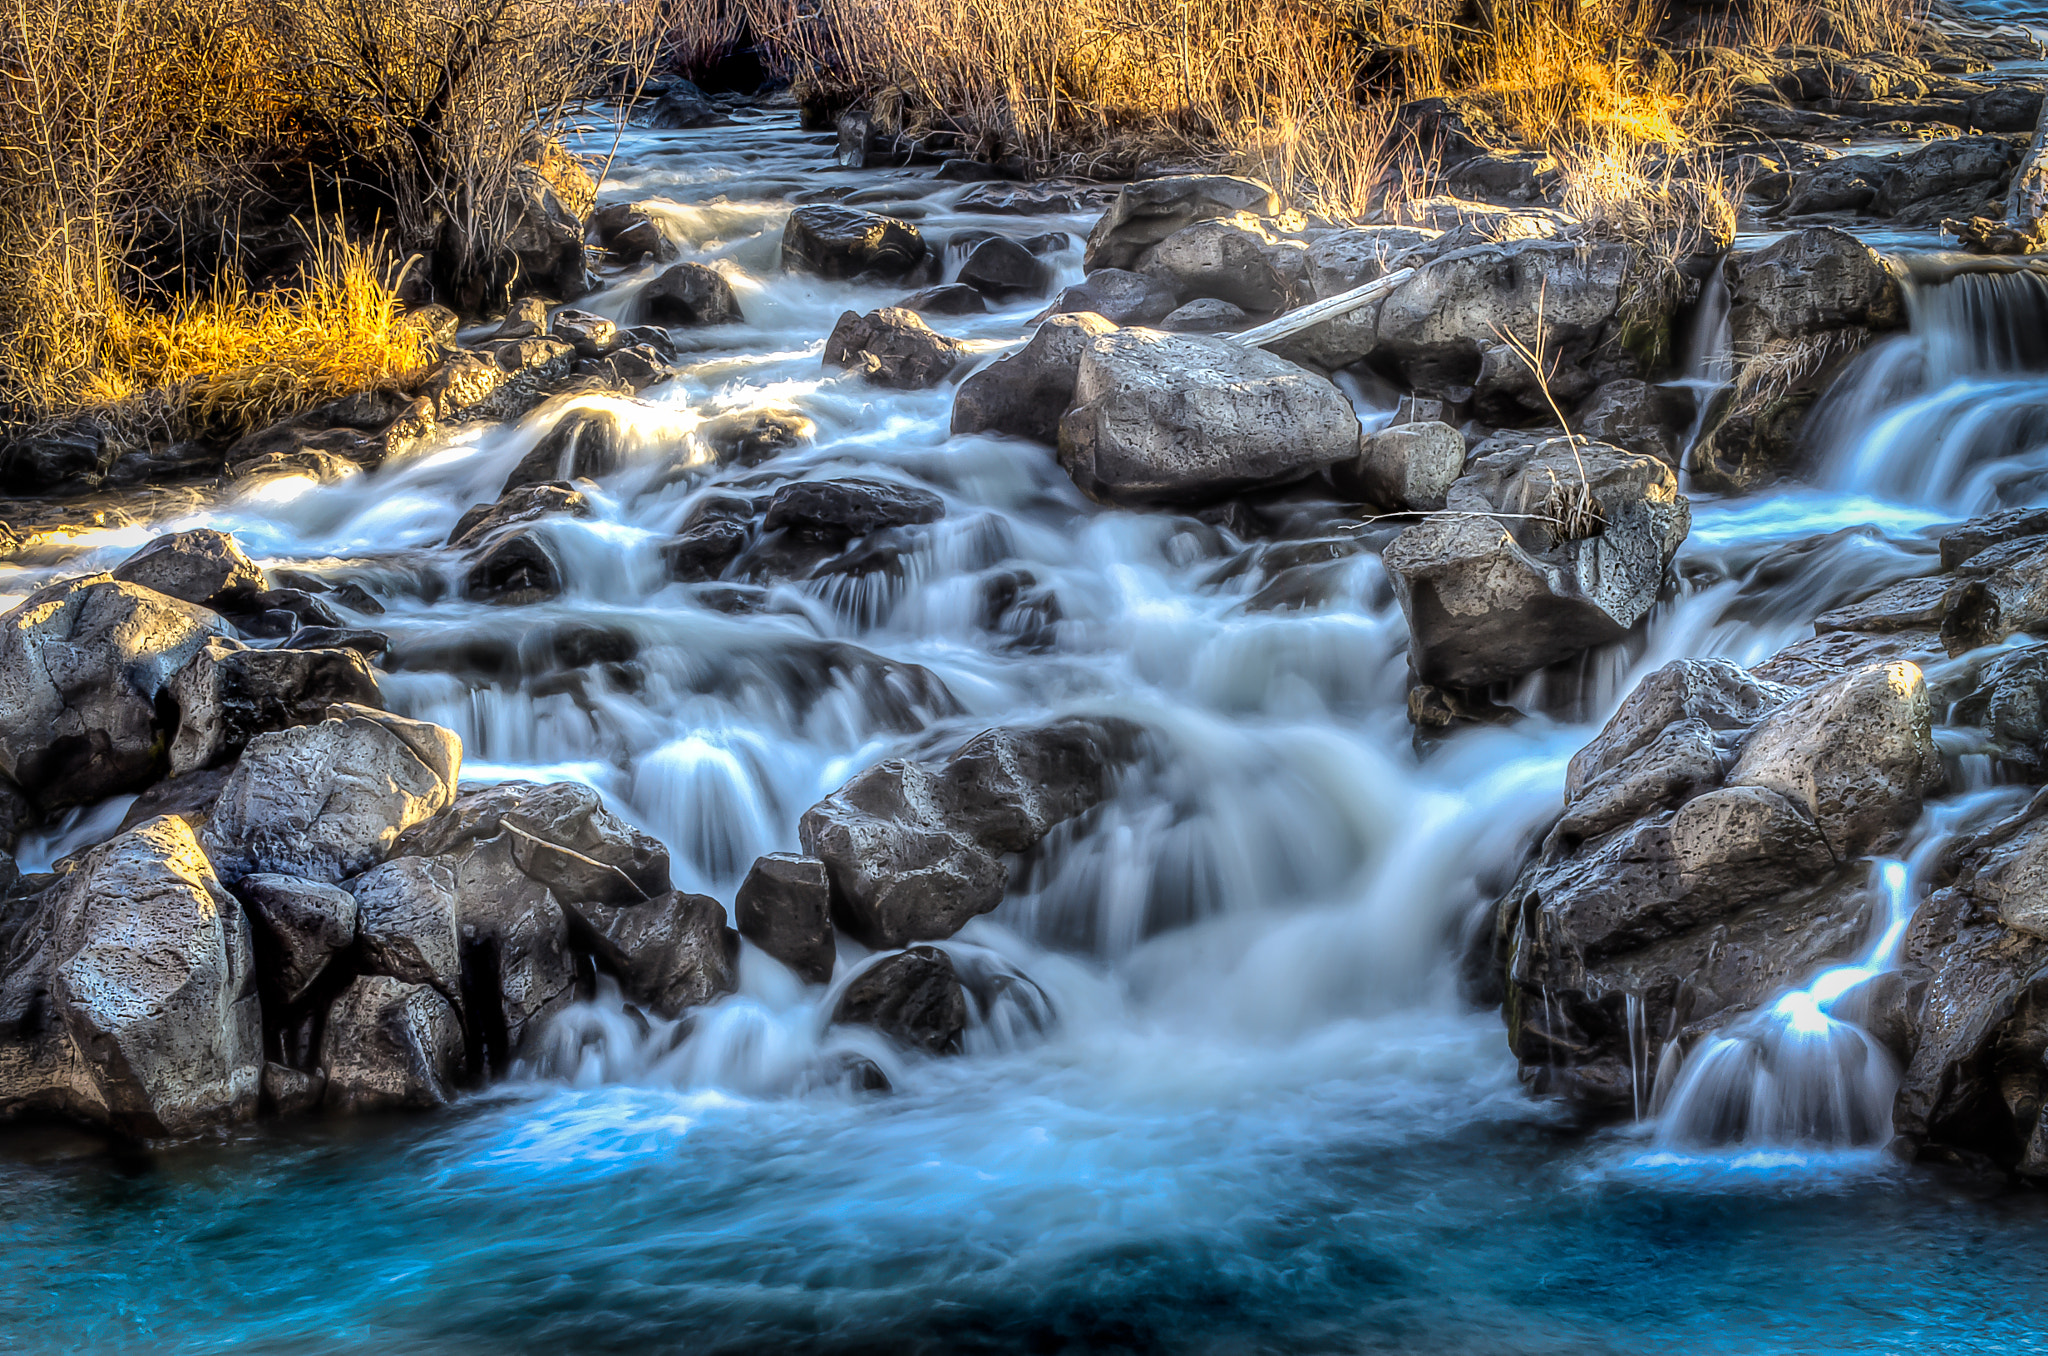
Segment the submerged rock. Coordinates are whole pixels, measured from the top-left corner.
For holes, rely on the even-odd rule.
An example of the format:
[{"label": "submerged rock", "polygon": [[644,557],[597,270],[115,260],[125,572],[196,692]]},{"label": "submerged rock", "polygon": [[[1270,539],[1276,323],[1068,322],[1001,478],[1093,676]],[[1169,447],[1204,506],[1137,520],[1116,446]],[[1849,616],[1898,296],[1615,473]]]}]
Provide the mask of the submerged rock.
[{"label": "submerged rock", "polygon": [[958,1054],[968,1015],[965,996],[950,956],[935,946],[915,946],[875,962],[848,985],[831,1016],[837,1023],[869,1026],[930,1055]]},{"label": "submerged rock", "polygon": [[827,340],[822,358],[827,366],[856,369],[877,385],[898,389],[924,389],[939,384],[965,359],[968,349],[958,341],[932,331],[913,311],[889,306],[863,316],[850,311],[842,315]]}]

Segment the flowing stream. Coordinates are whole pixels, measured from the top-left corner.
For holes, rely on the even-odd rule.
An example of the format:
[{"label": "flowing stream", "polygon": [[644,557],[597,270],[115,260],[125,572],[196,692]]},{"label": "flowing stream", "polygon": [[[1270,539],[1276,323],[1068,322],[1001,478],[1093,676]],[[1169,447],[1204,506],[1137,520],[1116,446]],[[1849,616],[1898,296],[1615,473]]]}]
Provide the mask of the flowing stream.
[{"label": "flowing stream", "polygon": [[[961,184],[830,168],[830,142],[763,113],[727,129],[625,135],[603,195],[672,200],[661,221],[685,255],[729,272],[747,321],[683,333],[684,377],[618,409],[637,448],[593,496],[595,518],[548,522],[567,585],[558,601],[511,608],[461,600],[461,562],[439,546],[465,508],[488,499],[566,407],[467,433],[343,483],[278,482],[183,515],[87,536],[0,575],[9,600],[57,574],[110,564],[159,531],[204,524],[231,530],[263,564],[361,580],[386,601],[391,705],[461,733],[468,777],[580,778],[671,847],[679,886],[729,899],[756,854],[794,848],[801,810],[880,757],[941,754],[988,725],[1086,712],[1141,722],[1158,753],[1111,802],[1025,862],[1006,903],[947,943],[975,996],[964,1056],[916,1059],[825,1020],[860,951],[848,942],[830,991],[746,948],[739,993],[679,1024],[633,1022],[605,995],[566,1014],[527,1073],[432,1119],[283,1125],[143,1156],[45,1130],[0,1140],[0,1347],[144,1352],[1305,1351],[1561,1352],[1816,1351],[2032,1350],[2048,1257],[2045,1207],[1896,1165],[1851,1124],[1887,1074],[1842,997],[1887,966],[1920,879],[1903,863],[1874,865],[1871,947],[1856,976],[1822,975],[1668,1077],[1664,1120],[1584,1136],[1520,1090],[1498,1016],[1460,1001],[1454,967],[1461,939],[1560,800],[1565,762],[1646,671],[1686,654],[1763,661],[1833,605],[1934,568],[1933,526],[1995,506],[2048,500],[2047,288],[2023,275],[1918,283],[1912,333],[1877,346],[1835,394],[1815,486],[1697,504],[1675,591],[1639,640],[1525,684],[1516,725],[1466,730],[1418,754],[1405,716],[1405,628],[1377,559],[1387,531],[1304,502],[1298,530],[1256,543],[1198,519],[1092,507],[1041,446],[947,433],[951,391],[892,393],[820,366],[820,344],[840,312],[891,303],[899,293],[779,273],[779,231],[792,202],[822,193],[917,220],[927,233],[1069,231],[1053,262],[1073,282],[1090,216],[1000,218],[958,211]],[[658,549],[706,495],[851,473],[929,487],[948,507],[887,569],[765,589],[667,583]],[[723,411],[794,410],[816,439],[753,469],[716,469],[696,430]],[[1914,860],[2008,801],[1951,738],[1962,792],[1928,812]],[[124,807],[99,806],[23,845],[30,867],[103,835]],[[991,352],[1022,337],[1039,300],[941,326]],[[581,304],[627,319],[653,264]],[[849,1054],[875,1059],[895,1091],[863,1096],[844,1085]],[[1786,1122],[1751,1108],[1812,1102],[1819,1079],[1835,1110]],[[1726,380],[1713,352],[1695,352],[1689,382]],[[1756,1062],[1790,1040],[1814,1056]],[[1734,1116],[1755,1133],[1698,1131]]]}]

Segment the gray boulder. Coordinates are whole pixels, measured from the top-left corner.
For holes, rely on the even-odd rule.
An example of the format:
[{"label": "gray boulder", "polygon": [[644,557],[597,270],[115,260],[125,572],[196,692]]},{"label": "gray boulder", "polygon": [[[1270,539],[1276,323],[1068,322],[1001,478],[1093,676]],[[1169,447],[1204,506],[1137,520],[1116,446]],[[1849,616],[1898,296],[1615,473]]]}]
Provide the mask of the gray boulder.
[{"label": "gray boulder", "polygon": [[1394,425],[1362,437],[1357,461],[1332,468],[1332,475],[1339,489],[1387,509],[1416,512],[1443,509],[1450,489],[1462,475],[1467,451],[1464,436],[1452,425],[1434,421]]},{"label": "gray boulder", "polygon": [[1230,302],[1209,298],[1198,298],[1180,306],[1159,322],[1158,328],[1170,333],[1208,334],[1235,331],[1249,326],[1251,318],[1243,308]]},{"label": "gray boulder", "polygon": [[104,575],[92,575],[41,588],[0,619],[0,772],[46,809],[141,789],[165,773],[170,739],[165,697],[179,671],[224,629],[213,612]]},{"label": "gray boulder", "polygon": [[895,280],[909,274],[926,259],[927,246],[915,225],[876,213],[832,205],[820,204],[800,207],[791,214],[782,236],[781,259],[785,271],[810,273],[827,279],[842,280],[868,275]]},{"label": "gray boulder", "polygon": [[1222,175],[1187,175],[1141,180],[1124,186],[1113,204],[1089,234],[1084,259],[1085,270],[1136,268],[1147,250],[1196,222],[1245,212],[1268,217],[1279,214],[1282,204],[1271,188],[1254,180]]},{"label": "gray boulder", "polygon": [[1114,332],[1116,326],[1101,316],[1084,312],[1072,315],[1053,315],[1042,322],[1024,348],[975,372],[960,384],[953,406],[951,431],[956,434],[994,431],[1051,443],[1056,440],[1059,420],[1072,404],[1082,354],[1090,338]]},{"label": "gray boulder", "polygon": [[383,705],[376,676],[365,656],[355,648],[290,649],[250,649],[233,640],[213,638],[175,675],[169,689],[180,713],[179,727],[169,750],[170,772],[176,777],[214,766],[239,753],[255,735],[323,719],[328,707],[338,703],[381,709]]},{"label": "gray boulder", "polygon": [[1179,300],[1173,288],[1158,278],[1123,269],[1103,269],[1089,274],[1082,283],[1069,286],[1060,293],[1046,314],[1093,313],[1116,325],[1146,325],[1158,323],[1178,308]]},{"label": "gray boulder", "polygon": [[1231,303],[1249,312],[1278,312],[1309,298],[1307,247],[1299,241],[1285,239],[1272,233],[1256,214],[1240,213],[1192,223],[1146,250],[1141,257],[1140,270],[1166,283],[1180,299],[1213,298]]},{"label": "gray boulder", "polygon": [[286,1004],[299,1002],[336,956],[348,952],[357,939],[358,909],[356,897],[346,890],[327,883],[267,873],[256,873],[243,877],[236,890],[249,916],[273,945],[278,959],[273,976]]},{"label": "gray boulder", "polygon": [[460,1012],[462,1004],[463,938],[455,875],[444,858],[398,857],[367,870],[349,883],[364,966],[371,972],[434,988]]},{"label": "gray boulder", "polygon": [[726,925],[725,909],[716,901],[701,895],[672,892],[650,901],[630,904],[574,903],[566,906],[573,942],[618,979],[625,998],[669,1019],[691,1009],[737,991],[738,934]]},{"label": "gray boulder", "polygon": [[241,550],[231,535],[210,529],[198,529],[159,536],[109,571],[112,577],[197,606],[220,610],[268,587],[262,572]]},{"label": "gray boulder", "polygon": [[463,1071],[464,1046],[461,1026],[448,1000],[433,989],[382,975],[361,976],[335,1000],[326,1020],[319,1057],[326,1081],[322,1104],[328,1111],[344,1115],[401,1110],[429,1110],[450,1104]]},{"label": "gray boulder", "polygon": [[667,270],[654,280],[641,295],[640,306],[647,318],[657,323],[672,326],[700,326],[740,322],[744,318],[730,283],[715,269],[697,263],[681,263]]},{"label": "gray boulder", "polygon": [[1031,847],[1055,826],[1090,808],[1108,794],[1115,769],[1135,757],[1134,731],[1117,721],[1070,720],[1046,726],[991,729],[971,740],[941,766],[891,759],[866,770],[803,815],[798,829],[806,854],[824,861],[831,878],[833,916],[838,925],[868,946],[887,948],[949,937],[969,919],[1000,905],[1009,878],[1002,856]]},{"label": "gray boulder", "polygon": [[739,934],[788,966],[808,983],[821,984],[830,981],[836,957],[835,934],[831,917],[831,889],[829,869],[821,859],[794,854],[776,853],[757,858],[735,897],[734,914]]},{"label": "gray boulder", "polygon": [[863,316],[849,310],[842,315],[827,340],[822,361],[828,366],[858,370],[877,385],[897,389],[925,389],[939,384],[967,357],[968,349],[958,341],[932,331],[915,312],[897,307],[885,307]]},{"label": "gray boulder", "polygon": [[1675,472],[1663,462],[1598,444],[1559,438],[1542,443],[1529,453],[1506,451],[1479,457],[1446,496],[1451,513],[1410,527],[1386,549],[1383,559],[1411,630],[1410,666],[1426,683],[1471,688],[1507,681],[1623,636],[1649,613],[1690,523],[1689,501],[1677,493]]},{"label": "gray boulder", "polygon": [[1059,422],[1060,461],[1084,492],[1104,502],[1126,504],[1184,503],[1211,500],[1252,487],[1289,483],[1358,457],[1359,425],[1350,401],[1329,382],[1275,355],[1217,338],[1129,329],[1091,337],[1083,349],[1071,408]]},{"label": "gray boulder", "polygon": [[962,261],[958,281],[990,297],[1003,298],[1043,292],[1050,278],[1050,270],[1024,246],[1006,237],[994,236],[977,243]]},{"label": "gray boulder", "polygon": [[399,834],[451,804],[461,757],[460,740],[446,729],[357,706],[337,705],[319,723],[258,735],[249,742],[203,832],[207,855],[230,882],[259,871],[334,883],[359,873],[388,855]]}]

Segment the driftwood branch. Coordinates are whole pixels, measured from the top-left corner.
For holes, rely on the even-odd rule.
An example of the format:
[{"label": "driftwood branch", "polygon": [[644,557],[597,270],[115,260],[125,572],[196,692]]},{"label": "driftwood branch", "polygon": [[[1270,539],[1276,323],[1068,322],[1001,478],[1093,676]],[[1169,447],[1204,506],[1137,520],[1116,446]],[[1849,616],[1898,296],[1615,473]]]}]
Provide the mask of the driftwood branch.
[{"label": "driftwood branch", "polygon": [[1301,307],[1261,326],[1226,337],[1249,347],[1265,347],[1314,326],[1342,316],[1389,292],[1413,275],[1413,267],[1403,267],[1363,285],[1324,300]]}]

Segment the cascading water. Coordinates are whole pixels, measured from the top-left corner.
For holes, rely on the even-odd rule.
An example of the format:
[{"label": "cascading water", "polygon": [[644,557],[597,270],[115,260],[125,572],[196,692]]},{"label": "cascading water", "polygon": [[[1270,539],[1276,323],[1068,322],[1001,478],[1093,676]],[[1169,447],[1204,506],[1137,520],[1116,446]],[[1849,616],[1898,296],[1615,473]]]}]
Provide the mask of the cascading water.
[{"label": "cascading water", "polygon": [[[186,1152],[135,1181],[62,1166],[62,1145],[0,1162],[0,1243],[25,1262],[0,1281],[0,1315],[93,1349],[472,1351],[1641,1349],[1629,1326],[1651,1313],[1665,1342],[1728,1350],[1730,1302],[1689,1305],[1639,1259],[1685,1238],[1704,1288],[1759,1306],[1743,1330],[1801,1350],[1835,1349],[1844,1312],[1890,1343],[1893,1277],[1944,1278],[1972,1225],[1932,1211],[1868,1258],[1841,1255],[1868,1206],[1805,1184],[1732,1213],[1618,1167],[1604,1142],[1561,1141],[1517,1083],[1498,1017],[1460,1002],[1451,956],[1558,806],[1565,763],[1646,671],[1688,654],[1757,662],[1809,632],[1815,614],[1929,567],[1927,528],[1975,502],[2033,494],[2026,475],[1993,473],[2022,437],[1915,480],[1929,419],[1896,417],[1917,400],[1964,420],[1984,382],[2048,406],[2048,387],[2019,373],[1931,375],[1920,353],[1943,283],[1918,290],[1915,336],[1865,361],[1870,386],[1821,488],[1697,505],[1676,593],[1634,643],[1588,659],[1574,717],[1459,731],[1419,757],[1406,716],[1406,630],[1377,557],[1386,530],[1322,505],[1275,541],[1249,542],[1198,518],[1104,511],[1083,500],[1045,448],[992,437],[948,437],[950,391],[892,392],[820,367],[819,344],[841,312],[896,302],[895,289],[781,273],[776,243],[792,201],[831,198],[915,218],[935,238],[991,224],[959,206],[965,185],[824,168],[830,150],[777,114],[725,128],[626,134],[603,195],[646,200],[684,255],[728,274],[747,319],[680,335],[684,373],[640,403],[577,396],[506,427],[477,428],[338,484],[286,481],[150,523],[95,532],[0,571],[6,595],[118,559],[158,531],[203,523],[232,531],[264,564],[360,581],[385,601],[390,705],[460,733],[469,777],[578,778],[669,845],[678,886],[727,899],[757,853],[794,848],[802,810],[881,757],[942,755],[987,726],[1077,712],[1139,723],[1147,752],[1111,800],[1016,864],[1009,899],[945,943],[971,990],[964,1054],[924,1059],[828,1018],[867,953],[844,940],[833,986],[811,986],[749,945],[736,994],[671,1023],[630,1012],[608,992],[564,1014],[526,1075],[427,1123],[289,1129]],[[857,473],[935,491],[947,510],[882,565],[765,587],[669,582],[659,548],[707,498]],[[546,523],[565,593],[516,608],[466,600],[448,534],[572,407],[610,408],[630,433],[622,467],[586,491],[593,516]],[[717,467],[704,426],[723,414],[769,409],[812,421],[811,440],[755,467]],[[1824,976],[1779,1006],[1787,1024],[1853,1024],[1854,986]],[[985,354],[1025,335],[1039,299],[943,324]],[[94,839],[126,807],[97,807],[24,846],[36,865]],[[1072,282],[1091,213],[1033,219],[1069,239],[1051,263]],[[626,320],[652,264],[581,304]],[[1785,1303],[1792,1275],[1840,1287],[1837,1302]],[[2014,1243],[2005,1274],[2044,1280],[2041,1247]],[[1711,1100],[1675,1081],[1666,1112]],[[1639,1033],[1644,1082],[1663,1033]],[[1785,1083],[1784,1040],[1764,1064]]]}]

